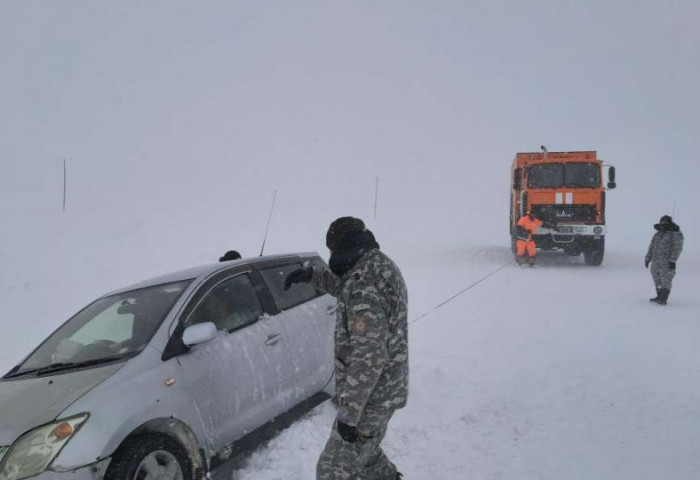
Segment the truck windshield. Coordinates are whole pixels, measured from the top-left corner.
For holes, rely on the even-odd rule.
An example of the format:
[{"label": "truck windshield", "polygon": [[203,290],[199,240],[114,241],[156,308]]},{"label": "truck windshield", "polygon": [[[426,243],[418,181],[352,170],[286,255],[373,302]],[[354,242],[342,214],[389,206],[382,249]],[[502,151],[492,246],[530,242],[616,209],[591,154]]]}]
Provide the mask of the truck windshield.
[{"label": "truck windshield", "polygon": [[561,188],[564,184],[563,169],[561,164],[543,164],[539,165],[531,166],[528,171],[528,186],[531,188]]},{"label": "truck windshield", "polygon": [[597,188],[600,184],[600,170],[597,164],[589,163],[568,163],[564,164],[546,164],[531,166],[528,171],[528,185],[530,188],[553,189],[564,187],[579,188]]},{"label": "truck windshield", "polygon": [[564,167],[565,186],[569,187],[590,188],[597,188],[600,184],[600,170],[597,164],[589,163],[568,163]]}]

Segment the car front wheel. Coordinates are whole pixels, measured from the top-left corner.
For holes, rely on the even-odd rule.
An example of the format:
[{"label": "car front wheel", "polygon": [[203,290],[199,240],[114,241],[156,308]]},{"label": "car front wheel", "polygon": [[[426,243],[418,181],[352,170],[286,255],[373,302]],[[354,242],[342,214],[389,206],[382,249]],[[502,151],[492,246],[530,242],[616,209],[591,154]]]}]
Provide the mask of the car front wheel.
[{"label": "car front wheel", "polygon": [[189,480],[193,479],[191,464],[180,444],[170,437],[160,434],[151,434],[136,437],[120,448],[115,455],[105,477],[106,480]]}]

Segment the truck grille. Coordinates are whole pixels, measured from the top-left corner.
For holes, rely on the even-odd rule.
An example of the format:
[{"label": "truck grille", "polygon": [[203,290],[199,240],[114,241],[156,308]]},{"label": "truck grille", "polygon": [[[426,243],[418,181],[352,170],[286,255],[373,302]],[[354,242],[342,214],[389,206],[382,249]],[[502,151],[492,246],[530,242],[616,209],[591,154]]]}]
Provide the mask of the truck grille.
[{"label": "truck grille", "polygon": [[535,216],[543,220],[550,222],[562,223],[573,222],[596,222],[596,205],[561,205],[533,205],[532,210]]}]

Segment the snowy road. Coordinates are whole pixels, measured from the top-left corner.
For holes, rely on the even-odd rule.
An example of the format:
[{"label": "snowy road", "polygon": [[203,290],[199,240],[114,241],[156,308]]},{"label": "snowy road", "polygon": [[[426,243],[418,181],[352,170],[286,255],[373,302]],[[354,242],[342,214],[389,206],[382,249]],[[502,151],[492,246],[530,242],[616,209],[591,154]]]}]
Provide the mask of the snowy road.
[{"label": "snowy road", "polygon": [[[602,268],[592,268],[559,255],[544,255],[534,270],[509,266],[411,326],[411,387],[409,405],[395,417],[386,440],[386,450],[409,479],[692,479],[700,469],[700,435],[695,427],[700,420],[700,303],[693,289],[700,279],[697,259],[685,258],[668,308],[648,304],[652,284],[639,256],[610,251]],[[411,319],[416,317],[511,259],[508,249],[491,248],[457,249],[401,258],[411,293]],[[322,405],[250,457],[248,464],[233,478],[263,480],[313,478],[314,461],[323,446],[334,415],[331,405]]]},{"label": "snowy road", "polygon": [[[410,292],[410,319],[432,312],[410,326],[411,382],[409,404],[393,420],[384,446],[409,480],[477,479],[554,480],[626,479],[633,480],[691,480],[700,469],[700,435],[696,427],[700,420],[700,303],[695,287],[700,284],[700,260],[691,253],[683,253],[669,307],[650,306],[651,280],[642,263],[643,252],[608,251],[603,267],[591,268],[559,255],[543,255],[535,269],[519,268],[512,263],[434,312],[433,307],[513,260],[508,249],[503,247],[432,246],[429,250],[407,247],[392,254],[405,273]],[[22,282],[14,283],[8,275],[1,291],[6,314],[0,365],[5,372],[61,320],[105,289],[104,285],[61,283],[62,269],[51,269],[45,278],[28,273]],[[315,462],[327,438],[334,413],[332,406],[324,403],[254,453],[233,476],[236,480],[304,480],[313,478]],[[124,281],[109,277],[102,280],[113,288]],[[27,319],[40,319],[28,326]]]}]

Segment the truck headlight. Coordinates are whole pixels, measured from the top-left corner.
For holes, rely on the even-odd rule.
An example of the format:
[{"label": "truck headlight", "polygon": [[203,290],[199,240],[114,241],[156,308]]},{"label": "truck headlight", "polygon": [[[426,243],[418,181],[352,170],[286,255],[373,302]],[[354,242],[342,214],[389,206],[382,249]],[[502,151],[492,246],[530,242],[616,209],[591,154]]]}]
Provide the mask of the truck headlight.
[{"label": "truck headlight", "polygon": [[19,480],[36,475],[44,471],[56,457],[63,447],[73,436],[87,419],[89,415],[86,413],[39,427],[24,434],[15,442],[5,456],[0,473],[0,480]]},{"label": "truck headlight", "polygon": [[595,226],[593,232],[594,230],[594,234],[598,235],[602,233],[603,230],[602,227],[598,226]]}]

